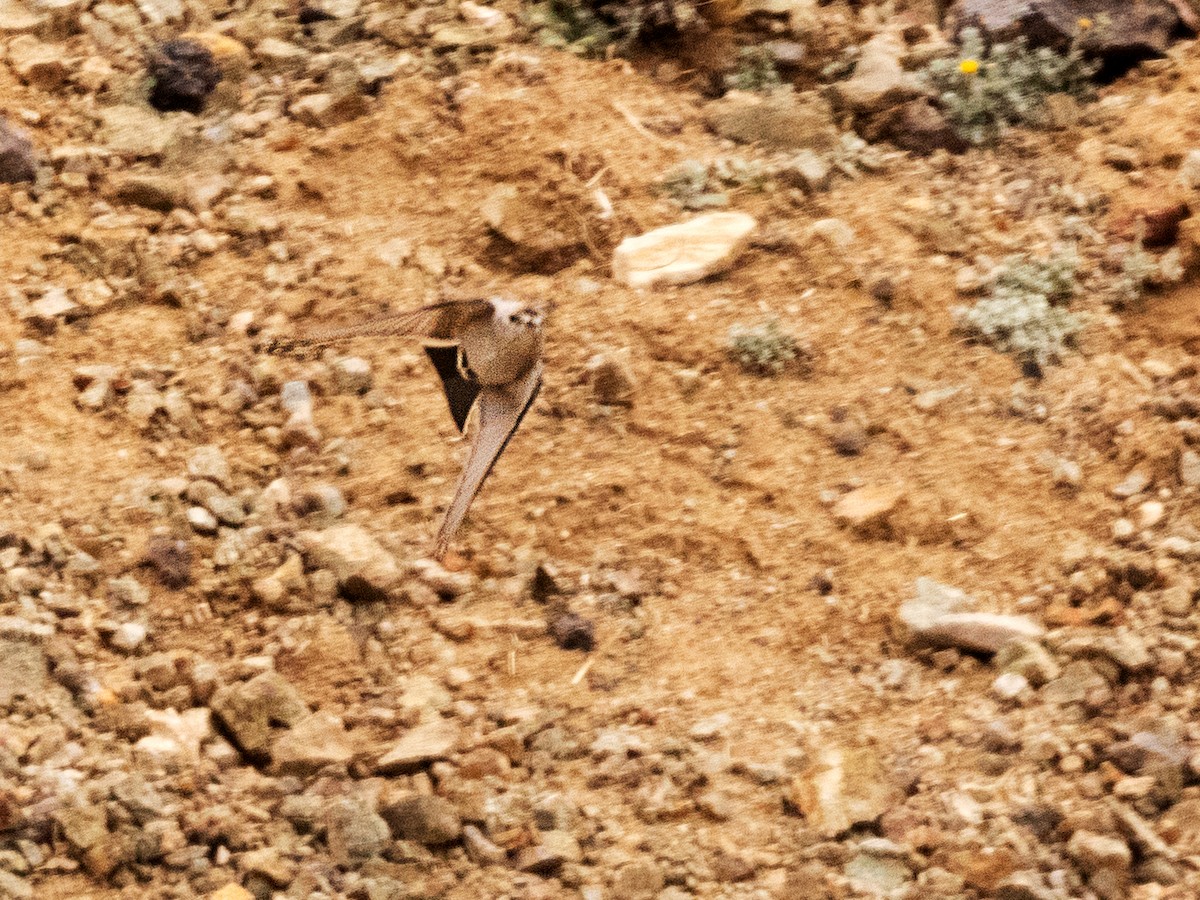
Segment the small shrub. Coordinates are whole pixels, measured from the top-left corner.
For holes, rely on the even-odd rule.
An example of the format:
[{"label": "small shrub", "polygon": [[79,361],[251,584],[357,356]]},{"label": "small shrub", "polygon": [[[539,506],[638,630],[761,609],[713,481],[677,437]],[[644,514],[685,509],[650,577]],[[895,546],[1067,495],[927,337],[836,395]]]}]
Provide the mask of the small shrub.
[{"label": "small shrub", "polygon": [[659,184],[660,190],[672,198],[685,209],[694,210],[726,206],[729,199],[723,188],[740,188],[753,191],[764,191],[769,181],[769,175],[762,166],[755,162],[732,157],[719,159],[709,165],[689,159],[663,177]]},{"label": "small shrub", "polygon": [[1043,262],[1015,255],[1007,260],[989,295],[970,307],[959,307],[954,311],[957,322],[965,332],[1003,352],[1012,353],[1024,362],[1031,361],[1040,366],[1059,360],[1085,325],[1085,318],[1069,311],[1065,306],[1075,294],[1077,260],[1073,253],[1060,253]]},{"label": "small shrub", "polygon": [[525,16],[527,24],[534,30],[536,38],[543,45],[565,50],[580,56],[588,57],[602,55],[607,47],[615,42],[614,33],[595,13],[580,3],[569,0],[549,0],[549,2],[534,4],[527,10]]},{"label": "small shrub", "polygon": [[601,56],[611,47],[621,52],[637,42],[665,35],[675,35],[698,27],[702,21],[694,0],[545,0],[528,5],[524,18],[541,43],[569,51],[581,56]]},{"label": "small shrub", "polygon": [[1139,308],[1148,284],[1157,273],[1158,268],[1153,256],[1144,250],[1141,241],[1137,240],[1131,246],[1122,259],[1121,273],[1114,286],[1113,305],[1119,308]]},{"label": "small shrub", "polygon": [[801,350],[794,338],[780,329],[776,321],[771,320],[755,326],[733,325],[729,330],[727,347],[731,357],[746,371],[763,377],[781,374],[789,364],[801,357]]},{"label": "small shrub", "polygon": [[1060,93],[1087,100],[1093,93],[1092,78],[1099,66],[1085,59],[1076,47],[1064,54],[1045,47],[1030,49],[1022,38],[1010,44],[996,44],[988,51],[978,29],[968,28],[961,32],[961,55],[957,58],[945,58],[933,61],[926,70],[926,78],[938,92],[940,103],[953,127],[962,138],[974,144],[993,143],[1006,127],[1014,125],[1040,125],[1044,120],[1044,103],[1047,96]]},{"label": "small shrub", "polygon": [[738,67],[734,72],[725,76],[724,80],[726,89],[754,92],[765,92],[780,87],[782,83],[773,55],[765,47],[746,47],[739,50]]}]

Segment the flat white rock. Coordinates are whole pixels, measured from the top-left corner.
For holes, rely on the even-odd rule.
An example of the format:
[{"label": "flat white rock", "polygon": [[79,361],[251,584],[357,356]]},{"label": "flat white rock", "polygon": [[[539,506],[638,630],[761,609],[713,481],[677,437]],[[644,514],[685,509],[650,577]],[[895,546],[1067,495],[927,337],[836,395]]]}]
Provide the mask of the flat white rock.
[{"label": "flat white rock", "polygon": [[613,275],[616,280],[632,287],[647,287],[663,284],[688,284],[727,270],[744,250],[750,236],[757,224],[752,215],[736,212],[715,212],[681,223],[657,229],[642,235],[624,239],[616,249],[613,260]]}]

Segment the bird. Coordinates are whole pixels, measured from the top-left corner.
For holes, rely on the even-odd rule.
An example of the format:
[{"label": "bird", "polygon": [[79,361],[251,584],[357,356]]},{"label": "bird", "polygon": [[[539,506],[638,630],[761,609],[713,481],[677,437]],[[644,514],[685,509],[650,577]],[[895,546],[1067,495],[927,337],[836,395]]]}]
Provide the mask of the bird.
[{"label": "bird", "polygon": [[478,409],[477,423],[470,451],[436,537],[432,556],[443,561],[467,511],[539,393],[543,382],[544,311],[536,307],[508,297],[497,296],[484,299],[452,300],[384,316],[343,327],[305,331],[276,349],[325,345],[354,337],[421,336],[425,351],[439,377],[454,422],[459,432],[465,434],[471,410]]}]

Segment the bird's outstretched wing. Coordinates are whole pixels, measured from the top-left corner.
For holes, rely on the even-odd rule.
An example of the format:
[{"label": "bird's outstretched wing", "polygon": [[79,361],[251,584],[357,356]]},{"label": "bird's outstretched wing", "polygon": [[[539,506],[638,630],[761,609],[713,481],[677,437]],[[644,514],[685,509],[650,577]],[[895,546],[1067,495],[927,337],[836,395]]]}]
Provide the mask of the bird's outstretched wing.
[{"label": "bird's outstretched wing", "polygon": [[452,416],[460,433],[464,430],[467,418],[480,390],[479,382],[468,375],[464,375],[459,365],[461,350],[455,346],[426,346],[425,350],[440,377]]},{"label": "bird's outstretched wing", "polygon": [[543,363],[539,359],[525,375],[508,384],[483,387],[479,393],[479,429],[453,498],[438,533],[434,553],[435,558],[442,559],[473,500],[537,396],[542,384]]},{"label": "bird's outstretched wing", "polygon": [[454,341],[470,323],[494,314],[494,308],[490,300],[448,301],[409,311],[379,317],[342,327],[314,329],[303,331],[291,340],[279,342],[286,348],[322,345],[345,339],[363,336],[419,335],[431,339],[445,341]]}]

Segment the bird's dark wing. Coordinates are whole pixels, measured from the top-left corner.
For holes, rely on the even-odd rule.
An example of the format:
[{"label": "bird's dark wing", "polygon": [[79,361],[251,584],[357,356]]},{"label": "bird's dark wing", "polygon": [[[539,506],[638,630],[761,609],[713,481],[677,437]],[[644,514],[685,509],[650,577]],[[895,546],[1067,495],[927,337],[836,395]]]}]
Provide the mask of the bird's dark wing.
[{"label": "bird's dark wing", "polygon": [[302,332],[289,343],[293,346],[307,346],[325,344],[344,339],[365,336],[418,335],[438,340],[452,341],[458,339],[461,333],[471,322],[494,315],[494,308],[490,300],[465,300],[444,302],[409,311],[379,317],[343,327],[311,329]]},{"label": "bird's dark wing", "polygon": [[464,430],[467,417],[481,389],[477,380],[464,376],[459,366],[460,348],[455,346],[426,346],[425,350],[440,377],[452,416],[460,433]]},{"label": "bird's dark wing", "polygon": [[487,386],[480,389],[478,401],[480,407],[479,428],[453,498],[438,533],[434,554],[439,559],[444,556],[470,505],[540,391],[542,380],[543,364],[539,359],[525,375],[513,382],[502,386]]}]

